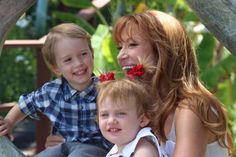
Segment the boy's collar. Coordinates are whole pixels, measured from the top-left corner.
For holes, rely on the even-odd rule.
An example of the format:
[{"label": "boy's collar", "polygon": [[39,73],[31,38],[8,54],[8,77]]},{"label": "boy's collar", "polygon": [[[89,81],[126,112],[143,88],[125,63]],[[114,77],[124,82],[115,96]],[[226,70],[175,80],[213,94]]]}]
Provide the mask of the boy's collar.
[{"label": "boy's collar", "polygon": [[91,77],[92,80],[91,84],[84,90],[83,91],[79,91],[70,86],[70,85],[66,79],[62,77],[62,87],[64,98],[65,100],[69,100],[71,98],[75,95],[78,94],[80,98],[81,97],[85,97],[87,95],[96,88],[96,84],[98,81],[98,79],[93,73]]}]

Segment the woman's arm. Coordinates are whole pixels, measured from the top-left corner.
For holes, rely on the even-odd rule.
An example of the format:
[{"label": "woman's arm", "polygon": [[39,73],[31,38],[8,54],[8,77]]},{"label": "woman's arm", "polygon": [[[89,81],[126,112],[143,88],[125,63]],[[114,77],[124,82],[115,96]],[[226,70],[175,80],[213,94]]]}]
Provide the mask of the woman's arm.
[{"label": "woman's arm", "polygon": [[174,157],[204,157],[208,141],[208,132],[201,122],[197,115],[191,110],[187,108],[178,108],[177,107],[175,116],[176,132],[176,147],[174,153]]}]

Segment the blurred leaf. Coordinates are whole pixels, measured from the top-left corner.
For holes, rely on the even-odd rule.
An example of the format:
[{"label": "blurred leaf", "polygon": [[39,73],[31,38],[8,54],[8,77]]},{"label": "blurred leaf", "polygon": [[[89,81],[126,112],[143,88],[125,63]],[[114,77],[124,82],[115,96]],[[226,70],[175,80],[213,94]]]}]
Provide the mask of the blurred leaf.
[{"label": "blurred leaf", "polygon": [[95,74],[97,74],[97,75],[101,72],[108,71],[121,72],[120,66],[118,65],[116,57],[117,57],[117,50],[112,38],[111,32],[109,31],[109,27],[108,27],[104,25],[99,25],[95,33],[92,37],[92,45],[94,50],[94,54]]},{"label": "blurred leaf", "polygon": [[102,48],[103,42],[105,38],[109,33],[109,27],[100,24],[97,28],[91,39],[93,50],[94,48],[94,62],[95,68],[94,66],[95,74],[97,74],[95,73],[102,71],[100,70],[104,70],[105,65],[104,58],[102,52]]},{"label": "blurred leaf", "polygon": [[118,52],[116,47],[113,41],[111,33],[109,33],[105,39],[103,43],[102,50],[104,58],[105,59],[107,63],[106,65],[106,69],[110,71],[113,70],[120,70],[120,67],[117,61],[117,56]]},{"label": "blurred leaf", "polygon": [[196,51],[197,57],[199,64],[200,70],[203,71],[208,67],[211,67],[208,65],[211,65],[213,60],[213,56],[215,44],[215,40],[212,35],[208,33],[204,33],[203,35],[203,39],[199,46],[197,47]]},{"label": "blurred leaf", "polygon": [[97,7],[92,4],[91,1],[85,0],[79,0],[81,1],[73,0],[62,0],[63,4],[69,7],[78,8],[82,9],[85,8],[93,7],[95,10],[97,15],[103,24],[108,25],[105,19],[105,18]]},{"label": "blurred leaf", "polygon": [[71,22],[75,23],[79,25],[83,28],[88,32],[91,34],[93,34],[95,32],[95,28],[86,21],[85,20],[74,15],[69,13],[64,13],[55,11],[54,14],[54,16],[63,21],[64,22]]},{"label": "blurred leaf", "polygon": [[229,76],[231,72],[234,72],[236,68],[236,57],[231,55],[230,55],[224,59],[214,66],[212,68],[204,70],[201,74],[201,78],[206,85],[211,89],[215,88],[216,86],[219,82],[221,78]]},{"label": "blurred leaf", "polygon": [[224,103],[227,107],[227,108],[231,107],[230,105],[234,103],[235,99],[234,101],[233,90],[233,88],[231,80],[229,79],[230,80],[225,80],[225,81],[218,84],[218,88],[217,92],[218,90],[217,94],[218,98],[222,101],[220,102],[224,102]]},{"label": "blurred leaf", "polygon": [[111,1],[111,9],[113,10],[112,15],[112,26],[114,24],[117,19],[121,16],[125,9],[124,2],[125,4],[124,0],[118,0],[117,3],[114,3],[114,1]]},{"label": "blurred leaf", "polygon": [[146,6],[145,2],[142,2],[138,3],[138,4],[135,9],[134,12],[135,13],[141,13],[147,11],[148,9],[147,4]]},{"label": "blurred leaf", "polygon": [[194,21],[198,22],[199,20],[199,19],[194,13],[190,11],[186,11],[185,15],[183,19],[183,21]]},{"label": "blurred leaf", "polygon": [[69,7],[80,8],[85,8],[93,6],[90,0],[62,0],[62,3],[67,6]]},{"label": "blurred leaf", "polygon": [[199,20],[199,18],[193,13],[191,8],[186,4],[184,0],[177,0],[176,3],[176,5],[174,7],[174,11],[177,18],[183,20],[183,22],[189,21],[193,21],[198,22]]}]

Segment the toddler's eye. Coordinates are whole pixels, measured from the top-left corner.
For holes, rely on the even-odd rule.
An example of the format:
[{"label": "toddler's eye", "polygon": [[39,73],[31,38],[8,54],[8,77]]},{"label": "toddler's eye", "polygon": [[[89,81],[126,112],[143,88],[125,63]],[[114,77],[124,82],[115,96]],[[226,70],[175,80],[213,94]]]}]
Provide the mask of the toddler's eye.
[{"label": "toddler's eye", "polygon": [[68,58],[63,61],[65,62],[70,62],[71,60],[71,58]]},{"label": "toddler's eye", "polygon": [[122,115],[126,115],[126,113],[124,112],[120,112],[117,114]]}]

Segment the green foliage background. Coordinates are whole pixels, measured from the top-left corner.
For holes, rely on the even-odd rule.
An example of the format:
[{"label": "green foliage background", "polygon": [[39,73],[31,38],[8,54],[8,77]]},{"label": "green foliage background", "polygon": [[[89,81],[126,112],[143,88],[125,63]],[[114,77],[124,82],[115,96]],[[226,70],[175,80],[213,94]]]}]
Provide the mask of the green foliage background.
[{"label": "green foliage background", "polygon": [[[148,9],[155,9],[163,11],[173,15],[179,19],[185,26],[193,42],[197,55],[199,63],[201,78],[204,83],[221,101],[228,110],[229,120],[229,126],[234,137],[236,137],[236,126],[235,122],[236,118],[236,92],[232,89],[236,89],[236,57],[230,54],[205,28],[183,0],[140,0],[113,0],[104,8],[99,10],[92,5],[90,1],[86,0],[57,0],[40,0],[22,17],[8,35],[8,39],[24,39],[39,38],[46,34],[51,27],[62,22],[73,22],[78,24],[88,31],[92,36],[92,43],[95,53],[95,73],[98,74],[100,70],[109,71],[115,71],[122,76],[121,70],[117,63],[116,58],[118,52],[113,42],[111,33],[114,22],[121,16],[138,12],[142,12]],[[36,88],[36,56],[33,49],[21,48],[17,49],[4,49],[0,61],[0,103],[11,101],[17,101],[19,96],[24,93],[32,91]],[[96,10],[96,14],[90,23],[75,15],[81,8],[94,7]],[[236,145],[236,140],[233,141]],[[233,156],[236,157],[235,153]]]}]

